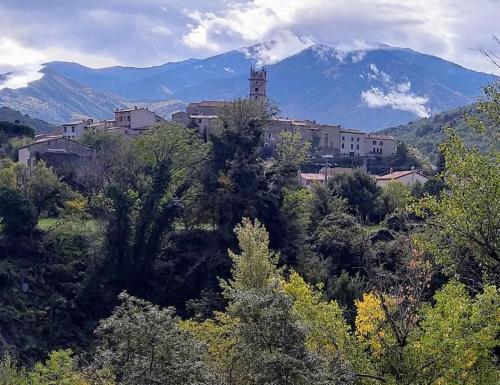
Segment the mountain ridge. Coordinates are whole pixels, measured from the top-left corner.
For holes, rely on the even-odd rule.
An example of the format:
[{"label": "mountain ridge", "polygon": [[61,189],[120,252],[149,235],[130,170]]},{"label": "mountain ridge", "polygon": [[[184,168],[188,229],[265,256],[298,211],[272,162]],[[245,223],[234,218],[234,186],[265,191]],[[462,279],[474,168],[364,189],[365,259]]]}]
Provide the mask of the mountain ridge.
[{"label": "mountain ridge", "polygon": [[[496,76],[467,69],[459,65],[431,55],[423,54],[413,50],[380,44],[356,50],[343,50],[327,44],[316,44],[267,65],[269,98],[276,102],[283,116],[308,119],[371,131],[393,126],[471,103],[481,94],[481,87],[497,79]],[[273,56],[262,49],[274,49],[272,45],[243,47],[203,59],[192,58],[177,62],[170,62],[150,67],[130,67],[118,66],[94,69],[75,63],[58,61],[46,63],[43,77],[24,88],[15,90],[0,89],[0,103],[50,121],[63,121],[72,114],[92,115],[97,118],[107,118],[114,108],[120,108],[131,103],[168,103],[178,100],[181,104],[205,99],[228,100],[247,96],[249,67],[258,65],[265,55]],[[52,91],[49,83],[54,82],[47,73],[57,75],[59,84],[66,82],[69,89]]]}]

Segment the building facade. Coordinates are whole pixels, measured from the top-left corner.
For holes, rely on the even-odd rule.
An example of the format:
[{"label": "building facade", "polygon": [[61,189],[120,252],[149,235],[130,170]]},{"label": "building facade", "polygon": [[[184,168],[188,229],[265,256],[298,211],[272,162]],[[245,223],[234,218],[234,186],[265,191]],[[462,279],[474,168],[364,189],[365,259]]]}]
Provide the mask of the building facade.
[{"label": "building facade", "polygon": [[163,121],[164,119],[158,116],[147,108],[139,108],[135,105],[134,108],[118,110],[117,108],[114,112],[114,126],[124,131],[129,134],[139,134],[147,130],[157,123]]},{"label": "building facade", "polygon": [[87,126],[91,125],[94,123],[93,119],[80,119],[82,120],[73,121],[62,125],[62,134],[64,138],[74,139],[79,138],[87,131]]}]

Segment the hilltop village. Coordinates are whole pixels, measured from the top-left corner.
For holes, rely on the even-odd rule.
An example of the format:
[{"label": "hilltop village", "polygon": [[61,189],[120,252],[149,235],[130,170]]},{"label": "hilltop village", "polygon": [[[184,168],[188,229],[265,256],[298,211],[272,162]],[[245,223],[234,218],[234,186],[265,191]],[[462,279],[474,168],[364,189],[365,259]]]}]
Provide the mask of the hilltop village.
[{"label": "hilltop village", "polygon": [[[18,148],[18,161],[26,166],[31,170],[38,160],[44,160],[48,165],[61,172],[68,168],[83,167],[92,157],[94,153],[92,148],[79,142],[86,132],[100,132],[135,137],[142,135],[156,125],[166,120],[147,108],[134,106],[133,108],[115,110],[113,119],[99,121],[89,118],[68,122],[62,125],[60,135],[43,134],[35,136],[35,141]],[[364,132],[358,129],[348,128],[330,124],[320,124],[313,120],[303,120],[279,117],[273,117],[265,127],[263,131],[263,145],[268,154],[273,154],[280,140],[280,134],[284,132],[299,133],[302,141],[308,141],[314,145],[314,152],[321,157],[357,161],[357,166],[366,169],[367,160],[388,158],[394,155],[397,143],[392,136]],[[217,125],[219,110],[231,102],[226,101],[213,100],[189,103],[184,111],[174,112],[171,117],[172,121],[187,127],[196,129],[202,138],[208,138]],[[250,68],[248,99],[258,102],[267,100],[267,73],[265,68]],[[305,172],[299,173],[299,180],[302,185],[309,186],[314,183],[325,183],[328,178],[336,173],[352,172],[354,166],[342,167],[324,167],[318,173]],[[383,186],[384,180],[399,180],[408,185],[414,184],[417,180],[423,184],[428,178],[416,170],[400,170],[394,174],[392,169],[377,178],[379,184]]]}]

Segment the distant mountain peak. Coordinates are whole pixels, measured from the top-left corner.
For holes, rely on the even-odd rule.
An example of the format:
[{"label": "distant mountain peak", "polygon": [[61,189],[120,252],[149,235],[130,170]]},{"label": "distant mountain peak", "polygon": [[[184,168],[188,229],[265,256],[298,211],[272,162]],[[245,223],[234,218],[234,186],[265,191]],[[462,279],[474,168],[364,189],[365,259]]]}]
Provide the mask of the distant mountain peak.
[{"label": "distant mountain peak", "polygon": [[227,52],[203,59],[193,59],[144,68],[116,67],[93,69],[73,63],[57,62],[47,63],[43,70],[43,77],[26,87],[12,90],[0,90],[0,103],[52,122],[62,122],[75,113],[104,119],[117,107],[130,102],[152,105],[161,101],[158,107],[167,112],[173,107],[166,100],[176,100],[187,103],[200,100],[230,100],[248,95],[248,71],[251,66],[264,65],[268,68],[268,96],[277,103],[283,116],[315,120],[370,131],[396,125],[473,102],[482,93],[481,88],[499,77],[469,70],[442,59],[405,48],[393,47],[382,43],[359,40],[321,44],[285,35],[274,40]]}]

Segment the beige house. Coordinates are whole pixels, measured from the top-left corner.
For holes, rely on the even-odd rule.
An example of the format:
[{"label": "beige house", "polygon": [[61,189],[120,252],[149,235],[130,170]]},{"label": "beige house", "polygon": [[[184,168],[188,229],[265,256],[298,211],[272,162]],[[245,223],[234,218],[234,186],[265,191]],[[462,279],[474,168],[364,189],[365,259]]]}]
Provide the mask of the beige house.
[{"label": "beige house", "polygon": [[420,172],[414,169],[410,170],[402,171],[392,171],[387,174],[379,176],[376,176],[376,184],[381,187],[385,186],[389,183],[393,181],[398,181],[406,186],[410,186],[418,182],[424,184],[429,178],[424,175]]},{"label": "beige house", "polygon": [[79,138],[87,131],[87,126],[94,123],[93,119],[82,119],[63,124],[62,127],[62,134],[64,138],[74,139]]},{"label": "beige house", "polygon": [[371,133],[366,136],[365,145],[365,153],[370,154],[378,155],[383,157],[393,155],[395,151],[396,147],[396,142],[392,136],[388,135],[375,134]]},{"label": "beige house", "polygon": [[115,119],[114,120],[114,127],[106,127],[109,128],[117,128],[122,129],[124,133],[134,135],[140,134],[159,122],[164,121],[164,119],[158,116],[153,112],[148,110],[148,108],[139,108],[135,105],[134,108],[118,110],[117,108],[114,112]]}]

